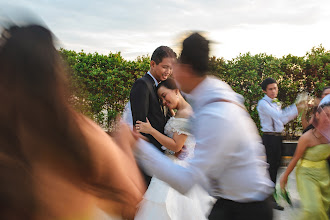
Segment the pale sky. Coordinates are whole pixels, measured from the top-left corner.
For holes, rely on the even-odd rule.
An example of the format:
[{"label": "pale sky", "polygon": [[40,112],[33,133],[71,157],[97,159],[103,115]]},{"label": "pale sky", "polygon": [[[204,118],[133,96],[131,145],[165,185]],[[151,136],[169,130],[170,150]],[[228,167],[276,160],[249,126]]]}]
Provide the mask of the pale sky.
[{"label": "pale sky", "polygon": [[259,53],[265,53],[279,57],[290,54],[303,56],[314,46],[322,45],[330,51],[330,0],[190,0],[143,0],[89,0],[0,0],[0,24],[4,22],[9,18],[19,23],[25,20],[31,14],[36,14],[53,32],[60,41],[60,46],[74,51],[96,52],[104,54],[121,51],[123,58],[133,60],[138,56],[151,54],[156,47],[163,45],[177,48],[180,37],[189,30],[203,31],[209,39],[215,42],[212,46],[212,55],[229,59],[235,58],[241,53],[251,52],[252,55]]}]

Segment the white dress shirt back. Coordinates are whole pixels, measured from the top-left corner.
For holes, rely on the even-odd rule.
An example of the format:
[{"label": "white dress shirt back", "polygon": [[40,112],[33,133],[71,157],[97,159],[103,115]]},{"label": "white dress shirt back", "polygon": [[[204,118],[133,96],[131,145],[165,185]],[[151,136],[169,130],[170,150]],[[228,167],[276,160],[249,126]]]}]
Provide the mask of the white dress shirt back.
[{"label": "white dress shirt back", "polygon": [[[244,101],[243,97],[236,93],[225,83],[213,77],[207,77],[191,94],[194,112],[194,118],[191,123],[191,129],[196,140],[195,157],[189,161],[189,166],[185,168],[172,163],[169,159],[165,157],[147,142],[141,141],[136,152],[137,157],[148,173],[166,182],[183,194],[187,192],[196,184],[199,184],[207,190],[213,197],[220,197],[238,202],[261,201],[268,197],[273,190],[273,184],[269,177],[265,160],[264,148],[256,127],[253,121],[249,115],[244,109]],[[220,99],[230,100],[233,103],[227,102],[219,102]]]}]

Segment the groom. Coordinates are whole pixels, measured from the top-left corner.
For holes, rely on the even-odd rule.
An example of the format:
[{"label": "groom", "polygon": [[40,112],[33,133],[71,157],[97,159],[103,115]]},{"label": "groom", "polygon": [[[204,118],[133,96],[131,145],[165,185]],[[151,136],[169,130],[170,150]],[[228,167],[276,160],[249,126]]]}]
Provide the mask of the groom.
[{"label": "groom", "polygon": [[211,220],[220,219],[241,220],[249,219],[272,220],[271,202],[269,198],[273,190],[273,184],[268,175],[266,162],[262,158],[264,154],[264,148],[255,125],[245,108],[243,97],[232,90],[230,86],[218,79],[206,75],[208,67],[209,55],[208,41],[198,33],[194,33],[184,40],[181,56],[173,74],[182,91],[189,94],[194,112],[194,118],[189,126],[196,140],[195,155],[189,162],[189,166],[183,167],[175,164],[149,143],[140,139],[135,149],[135,155],[139,161],[150,175],[154,175],[159,179],[166,182],[172,187],[185,195],[196,184],[203,186],[217,200],[209,216]]},{"label": "groom", "polygon": [[[150,66],[150,70],[141,78],[137,80],[133,85],[130,93],[130,97],[131,109],[133,120],[133,128],[135,128],[136,121],[141,121],[146,122],[147,117],[151,125],[157,130],[162,133],[164,133],[164,129],[167,119],[164,107],[160,103],[156,92],[156,88],[160,82],[165,80],[172,74],[174,61],[176,63],[176,53],[170,48],[166,46],[159,46],[153,53],[151,57]],[[157,147],[158,150],[163,151],[161,148],[161,144],[153,137],[151,135],[141,133],[146,137],[147,137],[152,144]],[[147,185],[149,185],[151,178],[150,176],[144,175],[145,179]]]}]

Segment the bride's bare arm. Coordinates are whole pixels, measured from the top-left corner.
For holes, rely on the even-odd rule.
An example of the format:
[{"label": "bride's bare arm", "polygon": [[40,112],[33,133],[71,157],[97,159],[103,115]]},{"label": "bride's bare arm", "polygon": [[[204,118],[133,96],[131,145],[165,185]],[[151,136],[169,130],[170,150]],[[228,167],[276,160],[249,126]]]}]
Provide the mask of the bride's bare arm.
[{"label": "bride's bare arm", "polygon": [[187,138],[187,135],[183,134],[174,133],[173,138],[173,139],[161,133],[152,127],[147,118],[147,122],[137,121],[136,124],[137,131],[148,134],[152,135],[157,141],[168,149],[173,151],[175,152],[179,152],[182,148]]}]

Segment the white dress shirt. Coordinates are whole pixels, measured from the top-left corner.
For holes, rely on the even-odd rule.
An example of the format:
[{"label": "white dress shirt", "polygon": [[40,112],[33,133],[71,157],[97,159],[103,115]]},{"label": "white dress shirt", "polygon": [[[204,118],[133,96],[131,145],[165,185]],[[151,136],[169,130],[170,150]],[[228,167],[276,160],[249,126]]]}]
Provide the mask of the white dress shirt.
[{"label": "white dress shirt", "polygon": [[266,95],[260,100],[259,100],[257,108],[260,119],[261,126],[261,130],[264,132],[272,132],[281,133],[284,129],[284,125],[288,123],[290,121],[297,117],[298,113],[298,112],[297,108],[295,104],[289,106],[281,110],[281,106],[278,102],[274,102],[271,98]]},{"label": "white dress shirt", "polygon": [[[261,201],[268,197],[273,191],[273,184],[269,177],[267,170],[267,164],[264,160],[264,149],[256,127],[253,121],[249,115],[244,109],[244,101],[243,97],[236,93],[225,83],[213,77],[208,77],[194,89],[190,96],[194,113],[194,117],[190,123],[191,131],[196,140],[195,155],[193,159],[189,160],[189,167],[182,167],[175,164],[150,144],[141,139],[135,153],[138,160],[150,175],[154,175],[158,178],[166,182],[172,187],[184,194],[188,192],[195,184],[199,184],[207,190],[213,197],[220,197],[239,202]],[[225,99],[237,103],[220,102],[219,99]]]},{"label": "white dress shirt", "polygon": [[154,76],[149,72],[151,71],[148,71],[147,74],[151,76],[155,83],[156,88],[157,87],[159,83],[157,81]]}]

